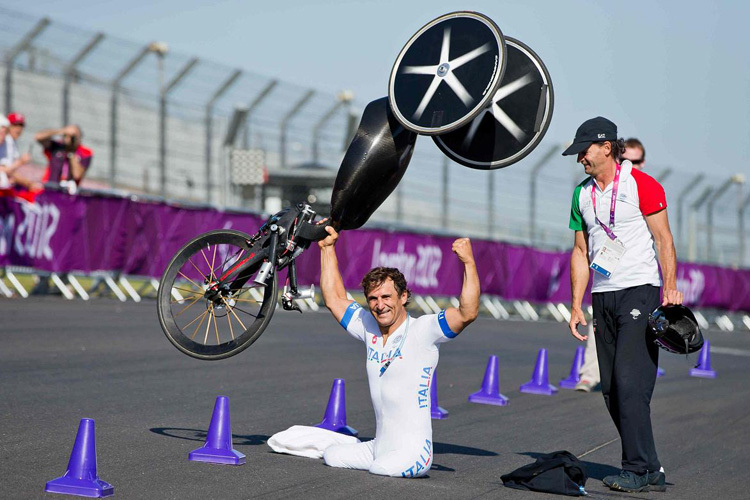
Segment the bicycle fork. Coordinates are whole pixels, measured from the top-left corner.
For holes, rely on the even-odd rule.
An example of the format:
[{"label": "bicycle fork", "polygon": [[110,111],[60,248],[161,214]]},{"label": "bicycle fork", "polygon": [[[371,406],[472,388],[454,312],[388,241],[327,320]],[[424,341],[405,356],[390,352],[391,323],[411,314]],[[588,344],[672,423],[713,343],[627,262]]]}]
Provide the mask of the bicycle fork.
[{"label": "bicycle fork", "polygon": [[266,286],[268,279],[274,271],[276,265],[279,231],[279,226],[276,224],[272,224],[269,228],[270,232],[268,250],[268,258],[261,266],[259,271],[254,280],[258,285]]},{"label": "bicycle fork", "polygon": [[[309,290],[298,291],[296,263],[293,259],[288,266],[288,271],[289,285],[284,287],[281,298],[283,310],[295,310],[302,312],[300,308],[295,304],[294,300],[302,300],[314,298],[314,286],[311,285]],[[280,227],[273,223],[269,228],[270,232],[268,250],[268,259],[261,266],[254,280],[259,285],[266,286],[268,279],[275,270],[277,263],[277,255]]]},{"label": "bicycle fork", "polygon": [[314,298],[314,285],[311,285],[309,290],[299,291],[297,283],[296,262],[292,261],[288,268],[288,273],[289,285],[284,287],[282,294],[282,306],[284,310],[294,310],[302,312],[298,305],[294,301]]}]

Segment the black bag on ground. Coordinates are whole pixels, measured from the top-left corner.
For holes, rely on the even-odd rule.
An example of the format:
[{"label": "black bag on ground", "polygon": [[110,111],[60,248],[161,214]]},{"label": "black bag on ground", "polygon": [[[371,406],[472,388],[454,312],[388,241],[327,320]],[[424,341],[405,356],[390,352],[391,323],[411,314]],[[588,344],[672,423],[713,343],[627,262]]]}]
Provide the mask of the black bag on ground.
[{"label": "black bag on ground", "polygon": [[587,478],[585,467],[573,454],[567,451],[558,451],[548,454],[543,454],[538,457],[535,462],[519,468],[508,474],[501,476],[504,485],[511,488],[576,496],[582,496],[586,494],[584,488]]}]

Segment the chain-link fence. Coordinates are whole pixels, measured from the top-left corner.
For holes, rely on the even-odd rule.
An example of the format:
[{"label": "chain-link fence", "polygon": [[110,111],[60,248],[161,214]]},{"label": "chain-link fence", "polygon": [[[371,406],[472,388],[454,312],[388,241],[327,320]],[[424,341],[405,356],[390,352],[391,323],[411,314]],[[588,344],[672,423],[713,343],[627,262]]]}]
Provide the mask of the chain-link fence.
[{"label": "chain-link fence", "polygon": [[[318,172],[323,180],[313,194],[327,201],[335,174],[363,105],[344,92],[337,95],[174,52],[162,43],[137,43],[0,8],[0,50],[5,61],[0,71],[6,113],[15,110],[26,114],[28,130],[20,146],[29,151],[34,131],[67,123],[78,123],[84,131],[84,143],[94,150],[94,162],[87,179],[106,187],[225,206],[269,210],[291,201],[257,187],[232,184],[231,150],[235,148],[260,152],[270,174],[293,171]],[[435,230],[553,248],[569,248],[573,238],[567,227],[572,189],[583,177],[581,168],[559,154],[563,147],[547,138],[529,158],[509,168],[490,172],[472,170],[450,162],[426,137],[421,137],[406,175],[396,191],[374,215],[371,221],[413,228]],[[706,171],[704,175],[649,165],[649,173],[662,181],[666,190],[679,258],[730,265],[748,265],[744,217],[750,202],[740,178],[722,179]],[[257,200],[276,197],[276,202],[262,206]],[[38,149],[33,151],[38,162],[44,162]]]}]

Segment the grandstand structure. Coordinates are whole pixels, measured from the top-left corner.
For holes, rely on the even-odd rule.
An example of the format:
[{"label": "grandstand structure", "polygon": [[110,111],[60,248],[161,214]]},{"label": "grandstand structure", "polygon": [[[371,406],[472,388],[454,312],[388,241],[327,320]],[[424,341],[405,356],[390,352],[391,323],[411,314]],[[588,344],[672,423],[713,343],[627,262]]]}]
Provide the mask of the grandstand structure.
[{"label": "grandstand structure", "polygon": [[[173,51],[163,42],[127,40],[0,8],[0,84],[4,112],[19,111],[27,116],[27,131],[20,144],[22,151],[30,151],[39,167],[45,163],[39,147],[32,144],[34,131],[76,122],[84,131],[83,142],[94,150],[93,166],[87,175],[87,186],[223,208],[271,212],[302,197],[325,209],[336,172],[365,104],[347,92],[332,93]],[[448,160],[427,137],[421,137],[406,175],[396,191],[373,216],[369,225],[464,235],[554,249],[570,248],[573,239],[567,227],[572,188],[582,179],[580,168],[558,154],[564,146],[547,137],[530,157],[509,168],[490,172],[467,169]],[[750,198],[740,176],[728,180],[709,173],[687,173],[649,163],[650,173],[665,183],[679,259],[739,267],[750,265],[744,215],[750,207]]]}]

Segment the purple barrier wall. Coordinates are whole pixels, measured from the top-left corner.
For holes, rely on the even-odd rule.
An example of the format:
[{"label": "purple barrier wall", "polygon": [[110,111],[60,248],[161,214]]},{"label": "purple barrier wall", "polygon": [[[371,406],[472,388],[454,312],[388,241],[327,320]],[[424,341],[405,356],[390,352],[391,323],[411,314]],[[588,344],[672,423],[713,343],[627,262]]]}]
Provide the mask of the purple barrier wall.
[{"label": "purple barrier wall", "polygon": [[[247,214],[237,214],[95,195],[70,196],[62,193],[44,192],[34,205],[0,197],[0,266],[15,265],[57,272],[106,270],[159,278],[174,253],[191,238],[207,230],[229,228],[254,233],[262,222],[259,217]],[[405,275],[413,291],[418,294],[459,295],[462,279],[462,266],[450,249],[454,238],[379,230],[357,230],[343,233],[337,247],[342,274],[347,288],[357,289],[363,275],[374,266],[398,267]],[[512,300],[519,299],[537,302],[570,302],[569,253],[544,251],[497,242],[474,240],[473,245],[483,292]],[[680,263],[678,267],[678,288],[684,292],[688,305],[750,311],[750,270],[735,270],[714,266]],[[318,283],[319,278],[319,251],[314,246],[298,259],[300,284]]]}]

